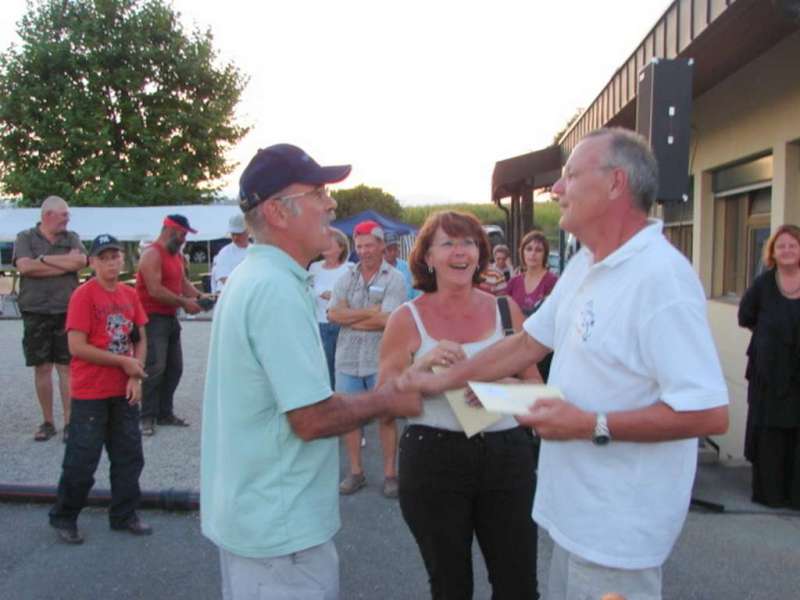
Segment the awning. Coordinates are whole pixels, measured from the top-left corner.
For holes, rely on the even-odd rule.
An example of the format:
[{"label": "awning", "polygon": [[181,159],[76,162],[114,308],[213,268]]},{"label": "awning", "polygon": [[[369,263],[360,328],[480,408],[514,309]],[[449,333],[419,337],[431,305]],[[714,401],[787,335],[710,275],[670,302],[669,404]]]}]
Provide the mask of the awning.
[{"label": "awning", "polygon": [[[164,217],[169,214],[183,214],[188,218],[192,228],[199,230],[196,234],[189,233],[187,237],[188,241],[204,241],[228,237],[228,221],[231,216],[241,213],[236,204],[220,205],[190,205],[134,207],[70,207],[70,221],[67,228],[76,232],[82,240],[90,240],[103,233],[109,233],[123,241],[151,241],[159,235]],[[40,219],[40,208],[2,208],[0,212],[0,241],[14,241],[18,232],[34,226]]]},{"label": "awning", "polygon": [[561,171],[561,149],[557,144],[540,150],[519,156],[499,161],[495,165],[492,178],[492,199],[495,203],[502,198],[521,193],[523,188],[534,189],[539,189],[551,186],[559,179]]}]

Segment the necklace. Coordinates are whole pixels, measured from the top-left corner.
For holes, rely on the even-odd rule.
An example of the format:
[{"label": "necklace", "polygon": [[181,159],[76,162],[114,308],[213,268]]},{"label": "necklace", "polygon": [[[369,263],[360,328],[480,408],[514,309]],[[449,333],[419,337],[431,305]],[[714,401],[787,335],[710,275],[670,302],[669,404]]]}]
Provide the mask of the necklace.
[{"label": "necklace", "polygon": [[786,289],[783,284],[783,277],[779,271],[777,279],[779,289],[783,295],[788,297],[792,297],[800,293],[800,283],[791,289]]}]

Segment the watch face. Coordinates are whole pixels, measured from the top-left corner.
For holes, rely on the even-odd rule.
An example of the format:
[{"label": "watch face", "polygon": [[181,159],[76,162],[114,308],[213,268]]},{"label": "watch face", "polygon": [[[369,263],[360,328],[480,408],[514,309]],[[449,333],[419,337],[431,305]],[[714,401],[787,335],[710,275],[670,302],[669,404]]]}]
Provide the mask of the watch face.
[{"label": "watch face", "polygon": [[606,435],[597,435],[593,437],[593,443],[596,445],[600,446],[608,444],[610,440],[610,436]]}]

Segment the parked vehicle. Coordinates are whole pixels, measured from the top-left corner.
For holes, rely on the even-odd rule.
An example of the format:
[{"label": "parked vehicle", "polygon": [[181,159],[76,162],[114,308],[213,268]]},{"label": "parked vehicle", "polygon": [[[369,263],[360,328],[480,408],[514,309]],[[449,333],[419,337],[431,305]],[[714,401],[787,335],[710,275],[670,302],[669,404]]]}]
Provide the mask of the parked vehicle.
[{"label": "parked vehicle", "polygon": [[500,226],[494,225],[483,225],[483,228],[487,235],[491,245],[493,249],[496,245],[505,243],[505,234],[503,230]]}]

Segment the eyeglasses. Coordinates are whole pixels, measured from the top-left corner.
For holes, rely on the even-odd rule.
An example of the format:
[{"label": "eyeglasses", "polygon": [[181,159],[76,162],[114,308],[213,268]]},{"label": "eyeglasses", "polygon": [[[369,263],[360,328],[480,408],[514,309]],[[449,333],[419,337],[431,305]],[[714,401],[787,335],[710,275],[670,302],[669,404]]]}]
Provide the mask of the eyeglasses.
[{"label": "eyeglasses", "polygon": [[281,196],[274,197],[273,199],[282,202],[289,202],[301,197],[313,195],[318,202],[322,202],[330,197],[329,189],[325,185],[312,190]]},{"label": "eyeglasses", "polygon": [[447,240],[437,244],[434,244],[435,247],[444,249],[448,250],[452,249],[456,247],[460,247],[468,250],[473,249],[478,247],[478,242],[471,238],[465,238],[460,240]]}]

